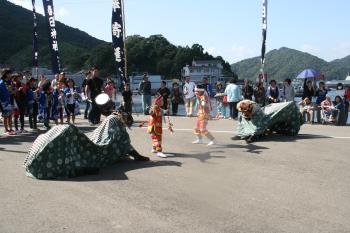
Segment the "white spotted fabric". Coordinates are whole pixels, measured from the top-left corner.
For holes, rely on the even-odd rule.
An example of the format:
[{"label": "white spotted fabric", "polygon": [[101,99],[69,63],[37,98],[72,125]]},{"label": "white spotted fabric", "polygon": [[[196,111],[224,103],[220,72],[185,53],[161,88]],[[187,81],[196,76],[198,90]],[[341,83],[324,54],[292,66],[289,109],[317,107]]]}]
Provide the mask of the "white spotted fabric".
[{"label": "white spotted fabric", "polygon": [[116,116],[112,115],[105,119],[99,127],[91,133],[86,135],[80,131],[75,125],[57,126],[54,127],[46,133],[41,135],[36,139],[28,153],[24,163],[28,175],[35,178],[42,179],[63,178],[75,176],[77,170],[88,168],[98,168],[107,166],[117,161],[120,157],[124,156],[133,149],[130,143],[129,136],[123,123]]}]

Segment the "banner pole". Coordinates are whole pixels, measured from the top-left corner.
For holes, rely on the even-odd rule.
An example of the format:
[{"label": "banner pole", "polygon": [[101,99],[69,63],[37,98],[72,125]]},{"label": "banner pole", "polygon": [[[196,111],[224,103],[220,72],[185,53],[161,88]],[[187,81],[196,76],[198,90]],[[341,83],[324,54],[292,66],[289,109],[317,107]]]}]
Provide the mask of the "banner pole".
[{"label": "banner pole", "polygon": [[128,84],[129,82],[128,75],[126,74],[128,74],[127,70],[128,72],[127,60],[127,56],[126,39],[126,35],[125,18],[125,9],[124,0],[121,0],[122,8],[123,18],[122,16],[123,20],[123,34],[124,50],[125,67],[125,79]]},{"label": "banner pole", "polygon": [[267,77],[265,80],[265,74],[264,70],[265,62],[266,44],[267,25],[267,14],[268,0],[262,0],[262,38],[261,57],[261,67],[260,71],[261,73],[261,77],[263,77],[265,81],[265,86],[267,90]]}]

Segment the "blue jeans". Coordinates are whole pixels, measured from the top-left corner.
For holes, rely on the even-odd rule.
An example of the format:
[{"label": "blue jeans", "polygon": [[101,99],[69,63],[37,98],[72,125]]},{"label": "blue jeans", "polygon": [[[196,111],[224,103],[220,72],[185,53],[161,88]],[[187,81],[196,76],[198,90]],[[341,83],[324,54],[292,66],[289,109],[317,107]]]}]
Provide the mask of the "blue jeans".
[{"label": "blue jeans", "polygon": [[84,113],[84,118],[87,118],[88,116],[88,112],[90,108],[90,102],[87,100],[85,101],[86,105]]},{"label": "blue jeans", "polygon": [[147,95],[145,94],[143,95],[142,96],[142,105],[143,113],[146,115],[150,114],[149,113],[149,109],[151,106],[151,95]]}]

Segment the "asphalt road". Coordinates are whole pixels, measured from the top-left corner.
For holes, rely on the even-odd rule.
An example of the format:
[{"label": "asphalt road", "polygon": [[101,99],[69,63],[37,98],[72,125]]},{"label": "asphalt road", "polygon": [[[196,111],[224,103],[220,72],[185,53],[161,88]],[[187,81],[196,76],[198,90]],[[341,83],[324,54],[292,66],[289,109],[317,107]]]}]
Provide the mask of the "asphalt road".
[{"label": "asphalt road", "polygon": [[[205,145],[194,145],[190,143],[195,139],[192,133],[194,118],[172,118],[176,130],[174,134],[164,133],[164,152],[172,155],[164,160],[151,155],[151,141],[144,128],[136,127],[129,131],[134,147],[144,155],[152,156],[150,162],[140,163],[129,160],[120,162],[110,167],[101,170],[100,174],[61,181],[47,181],[37,180],[26,177],[22,164],[28,150],[37,134],[30,133],[14,137],[0,136],[0,233],[21,232],[153,232],[306,232],[350,232],[350,128],[318,125],[304,125],[298,137],[285,137],[271,136],[253,144],[247,144],[243,141],[232,141],[230,138],[237,123],[228,120],[210,121],[209,128],[216,138],[217,144],[209,148]],[[86,122],[80,121],[76,124],[85,131],[93,130]],[[138,116],[137,120],[143,120],[144,116]]]}]

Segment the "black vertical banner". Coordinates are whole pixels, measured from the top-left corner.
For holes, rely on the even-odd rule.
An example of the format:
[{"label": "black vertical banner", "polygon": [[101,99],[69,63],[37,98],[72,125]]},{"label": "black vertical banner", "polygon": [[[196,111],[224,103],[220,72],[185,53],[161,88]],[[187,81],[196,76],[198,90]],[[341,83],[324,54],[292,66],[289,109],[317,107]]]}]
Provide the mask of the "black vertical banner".
[{"label": "black vertical banner", "polygon": [[37,19],[35,5],[35,0],[32,0],[33,12],[33,45],[32,58],[32,62],[34,67],[38,67],[38,41],[37,24]]},{"label": "black vertical banner", "polygon": [[111,27],[112,31],[112,38],[114,53],[115,61],[117,65],[117,76],[120,80],[122,84],[126,82],[127,82],[126,71],[126,62],[125,43],[124,45],[125,39],[124,14],[124,5],[123,0],[113,0],[112,5],[112,23]]},{"label": "black vertical banner", "polygon": [[261,68],[260,72],[262,77],[264,77],[265,84],[266,90],[267,88],[267,75],[264,71],[265,62],[266,44],[267,25],[267,14],[268,0],[262,0],[262,39],[261,58]]},{"label": "black vertical banner", "polygon": [[262,3],[262,41],[261,56],[261,60],[262,70],[263,70],[265,62],[266,43],[267,23],[267,12],[268,0],[263,0]]},{"label": "black vertical banner", "polygon": [[43,0],[43,4],[44,8],[45,16],[47,22],[49,45],[51,52],[52,67],[52,71],[56,74],[59,73],[60,69],[60,61],[59,57],[58,48],[57,33],[55,27],[55,21],[54,14],[53,1],[51,0]]}]

